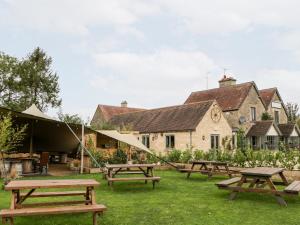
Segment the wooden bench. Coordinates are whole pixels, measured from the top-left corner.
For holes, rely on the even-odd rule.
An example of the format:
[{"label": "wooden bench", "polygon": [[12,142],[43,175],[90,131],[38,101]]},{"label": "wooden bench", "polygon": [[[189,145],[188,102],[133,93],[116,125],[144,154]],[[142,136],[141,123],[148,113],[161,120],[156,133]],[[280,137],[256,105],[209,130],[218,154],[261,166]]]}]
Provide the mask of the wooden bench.
[{"label": "wooden bench", "polygon": [[[86,196],[86,191],[70,191],[66,192],[34,192],[29,196],[27,197],[31,198],[40,197],[44,197],[61,196]],[[22,197],[26,196],[26,193],[22,193],[21,192],[20,197]]]},{"label": "wooden bench", "polygon": [[284,192],[288,194],[293,194],[298,195],[300,191],[300,181],[294,181],[284,189]]},{"label": "wooden bench", "polygon": [[224,188],[228,187],[228,186],[239,182],[241,179],[240,177],[233,177],[235,178],[231,178],[220,182],[216,184],[219,188]]},{"label": "wooden bench", "polygon": [[148,181],[152,181],[153,186],[153,190],[155,187],[155,183],[160,181],[160,177],[129,177],[123,178],[125,177],[119,178],[120,177],[116,178],[112,178],[108,177],[107,176],[108,184],[112,187],[113,182],[120,181],[120,182],[125,181],[141,181],[141,180],[146,182]]},{"label": "wooden bench", "polygon": [[4,224],[9,221],[10,221],[10,225],[13,225],[13,219],[14,217],[23,216],[46,215],[61,214],[68,214],[79,213],[92,212],[93,214],[93,225],[97,225],[97,215],[101,213],[107,209],[106,206],[98,204],[94,204],[96,205],[86,205],[66,206],[62,206],[50,208],[49,207],[45,208],[33,208],[11,209],[5,209],[0,211],[0,215],[2,218],[2,224]]}]

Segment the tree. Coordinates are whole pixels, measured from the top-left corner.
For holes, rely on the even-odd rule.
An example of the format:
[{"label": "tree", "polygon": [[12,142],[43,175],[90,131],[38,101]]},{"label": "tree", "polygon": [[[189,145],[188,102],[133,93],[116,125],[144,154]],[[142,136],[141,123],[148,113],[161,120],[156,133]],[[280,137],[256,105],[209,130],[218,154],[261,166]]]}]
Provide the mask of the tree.
[{"label": "tree", "polygon": [[26,125],[19,127],[13,127],[13,125],[11,115],[2,116],[0,120],[0,151],[1,155],[2,163],[1,173],[5,175],[4,176],[5,182],[7,182],[7,177],[4,166],[4,154],[7,153],[12,150],[19,146],[20,146],[20,142],[24,139],[25,135],[25,130],[27,129],[27,125]]},{"label": "tree", "polygon": [[264,112],[262,115],[261,119],[264,120],[273,120],[273,118],[268,112]]},{"label": "tree", "polygon": [[81,124],[83,123],[83,121],[79,115],[77,114],[72,115],[70,114],[64,114],[61,109],[57,114],[60,121],[67,122],[65,123]]},{"label": "tree", "polygon": [[34,104],[42,111],[46,111],[50,105],[52,107],[57,107],[61,105],[61,100],[59,97],[59,92],[58,75],[51,70],[52,58],[46,55],[44,51],[38,47],[26,57],[21,60],[2,54],[0,65],[0,69],[3,80],[3,83],[1,80],[0,88],[3,87],[3,90],[0,89],[1,96],[5,96],[1,101],[2,105],[18,111],[22,111]]},{"label": "tree", "polygon": [[296,122],[299,117],[299,105],[296,103],[292,103],[290,102],[286,104],[286,107],[288,116],[288,120],[291,122]]},{"label": "tree", "polygon": [[0,102],[2,105],[6,105],[10,103],[15,101],[17,97],[16,91],[18,83],[19,79],[20,81],[20,76],[17,74],[18,62],[17,58],[8,55],[0,52]]}]

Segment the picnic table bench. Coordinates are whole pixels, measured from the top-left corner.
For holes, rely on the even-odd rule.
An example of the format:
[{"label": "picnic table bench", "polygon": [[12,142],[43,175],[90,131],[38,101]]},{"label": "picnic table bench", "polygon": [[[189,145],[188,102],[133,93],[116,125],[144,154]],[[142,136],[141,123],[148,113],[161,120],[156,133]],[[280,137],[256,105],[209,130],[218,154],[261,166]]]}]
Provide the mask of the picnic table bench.
[{"label": "picnic table bench", "polygon": [[208,175],[209,178],[216,174],[222,174],[222,175],[226,174],[231,178],[233,173],[236,173],[236,171],[229,170],[228,164],[225,162],[213,161],[202,160],[198,161],[193,161],[190,169],[180,169],[179,171],[183,173],[187,173],[187,178],[189,178],[192,173],[199,173],[203,174]]},{"label": "picnic table bench", "polygon": [[[148,181],[152,181],[153,189],[155,188],[155,183],[156,183],[160,181],[160,177],[154,176],[154,171],[153,173],[154,167],[157,165],[153,164],[109,164],[111,165],[106,165],[106,169],[107,171],[105,175],[106,180],[108,181],[108,186],[112,187],[114,182],[133,181],[145,181],[146,185]],[[132,175],[135,174],[140,174],[144,176],[138,177],[131,177],[133,176],[127,177],[116,177],[116,175]]]},{"label": "picnic table bench", "polygon": [[[10,209],[4,209],[0,211],[0,215],[2,218],[2,223],[4,224],[9,221],[11,225],[14,223],[14,217],[21,216],[46,215],[61,214],[68,214],[89,212],[93,212],[93,224],[97,225],[97,215],[106,210],[106,206],[96,203],[94,188],[100,184],[97,181],[88,179],[74,179],[70,180],[26,180],[10,181],[5,187],[5,191],[12,191]],[[36,203],[24,204],[27,198],[62,197],[64,196],[83,196],[84,200],[59,201],[55,202],[49,201]],[[77,188],[79,187],[86,189],[83,191],[39,192],[35,192],[36,189],[55,188]],[[21,191],[30,190],[27,192],[21,192]]]},{"label": "picnic table bench", "polygon": [[[293,181],[290,185],[283,173],[284,169],[282,168],[256,167],[258,168],[251,168],[240,171],[242,176],[241,177],[237,177],[222,181],[216,184],[220,189],[224,189],[232,191],[231,192],[229,199],[234,200],[239,192],[252,192],[257,193],[270,194],[274,196],[280,205],[286,206],[287,204],[283,198],[284,195],[298,195],[300,191],[300,181]],[[284,190],[278,190],[274,184],[286,186]],[[276,181],[272,180],[272,176],[278,175],[281,181]]]}]

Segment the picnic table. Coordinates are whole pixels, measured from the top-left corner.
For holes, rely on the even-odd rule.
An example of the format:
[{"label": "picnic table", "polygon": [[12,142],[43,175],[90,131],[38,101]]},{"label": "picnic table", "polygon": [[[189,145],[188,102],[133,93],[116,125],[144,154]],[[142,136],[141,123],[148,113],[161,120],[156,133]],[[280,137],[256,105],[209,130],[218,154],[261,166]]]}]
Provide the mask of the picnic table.
[{"label": "picnic table", "polygon": [[[251,192],[267,194],[273,194],[279,204],[286,206],[287,204],[283,198],[284,195],[298,195],[300,190],[300,181],[295,181],[290,184],[284,174],[284,169],[282,168],[256,167],[258,168],[251,168],[240,171],[242,177],[237,177],[233,178],[220,182],[216,184],[220,189],[226,189],[231,191],[229,199],[234,200],[239,192]],[[275,185],[281,185],[288,186],[283,190],[278,190]],[[275,181],[272,179],[276,174],[280,179],[279,181]]]},{"label": "picnic table", "polygon": [[225,162],[213,161],[202,160],[198,161],[192,161],[192,165],[190,169],[181,169],[178,171],[185,173],[187,173],[187,178],[189,178],[192,172],[193,173],[199,173],[208,175],[208,177],[211,177],[216,174],[226,174],[231,178],[234,171],[230,171],[227,163]]},{"label": "picnic table", "polygon": [[[11,225],[13,225],[13,217],[18,216],[42,215],[55,214],[71,213],[92,212],[93,214],[93,224],[97,225],[97,215],[107,209],[104,205],[100,205],[96,203],[95,191],[94,188],[100,185],[97,181],[90,179],[71,179],[69,180],[17,180],[9,182],[5,187],[5,191],[11,191],[11,198],[10,209],[1,210],[0,215],[1,215],[3,224],[9,220]],[[63,197],[65,196],[82,196],[83,200],[53,201],[49,200],[42,202],[25,204],[25,201],[29,198],[33,198],[56,197]],[[47,192],[36,192],[37,189],[47,189],[49,188],[62,189],[73,188],[84,188],[84,190],[61,191]]]},{"label": "picnic table", "polygon": [[[160,181],[160,177],[154,176],[154,172],[153,172],[156,165],[154,164],[109,164],[105,166],[107,171],[106,170],[105,178],[107,179],[108,183],[108,184],[111,188],[114,182],[116,182],[121,181],[119,182],[126,181],[137,181],[141,180],[145,181],[145,184],[147,184],[147,181],[152,181],[153,186],[153,190],[155,187],[155,183]],[[142,176],[137,176],[131,177],[133,176],[127,177],[115,177],[118,175],[135,175],[137,174],[144,175],[141,177]]]}]

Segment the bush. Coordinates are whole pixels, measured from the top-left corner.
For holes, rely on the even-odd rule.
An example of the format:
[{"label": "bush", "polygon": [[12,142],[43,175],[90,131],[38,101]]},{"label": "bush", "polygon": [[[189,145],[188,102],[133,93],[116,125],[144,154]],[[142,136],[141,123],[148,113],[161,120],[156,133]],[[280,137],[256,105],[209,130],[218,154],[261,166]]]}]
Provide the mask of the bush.
[{"label": "bush", "polygon": [[193,154],[193,158],[196,160],[202,160],[206,157],[204,156],[205,154],[203,150],[195,150]]},{"label": "bush", "polygon": [[183,151],[181,155],[181,160],[179,160],[183,163],[187,163],[193,159],[193,155],[191,150],[187,149],[188,150]]},{"label": "bush", "polygon": [[180,150],[174,149],[175,150],[171,150],[168,154],[168,161],[171,162],[180,162],[182,152]]},{"label": "bush", "polygon": [[122,150],[121,149],[117,149],[115,153],[114,152],[113,157],[108,160],[109,164],[122,164],[127,163],[127,154]]}]

